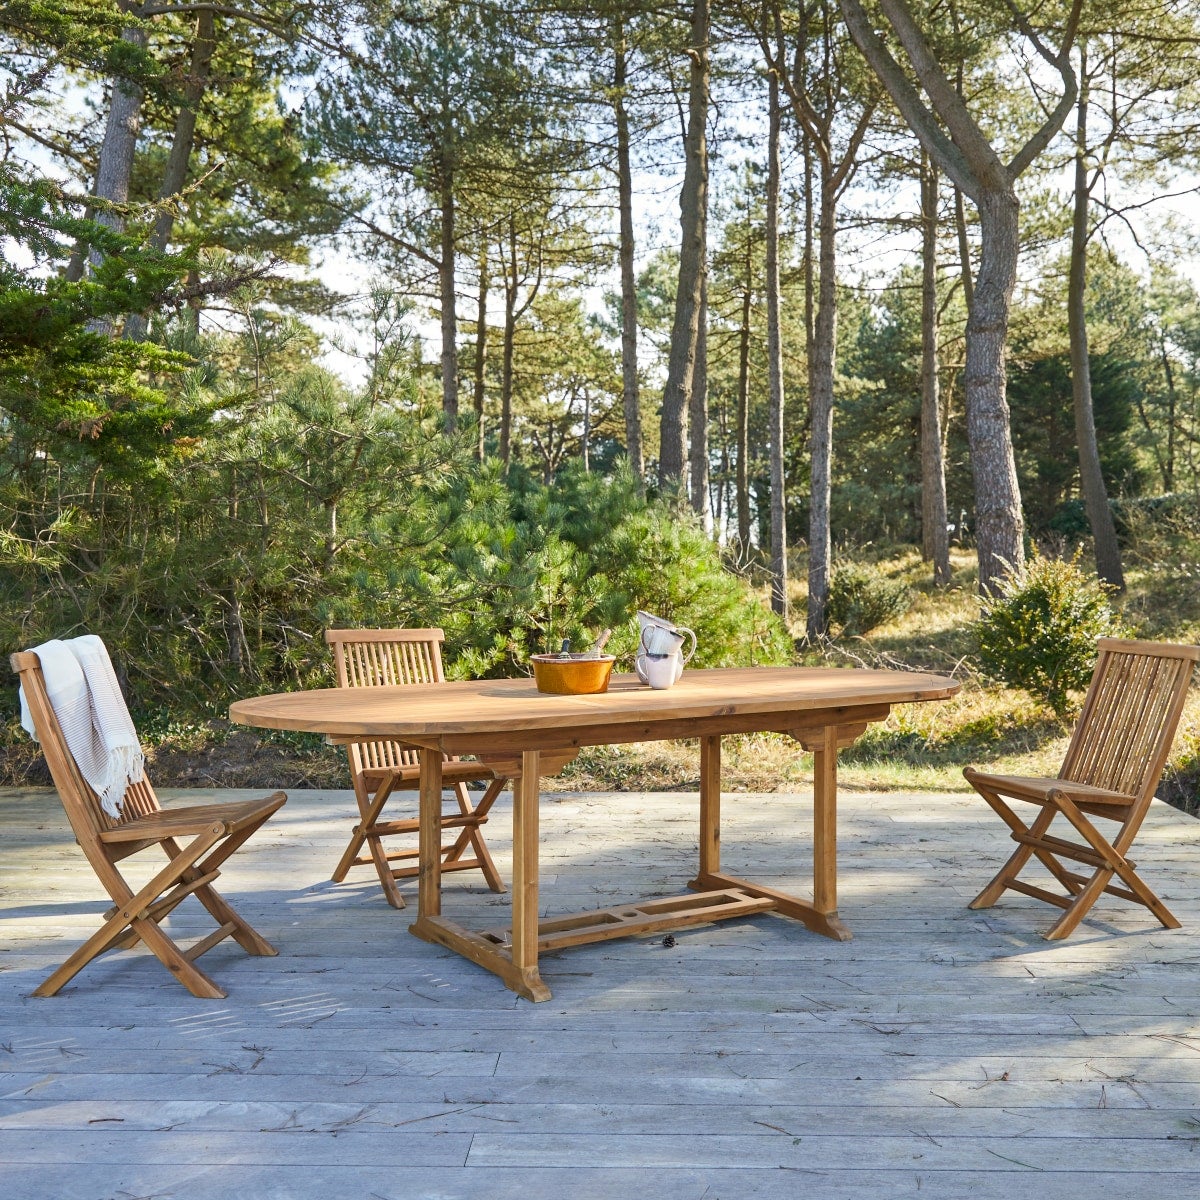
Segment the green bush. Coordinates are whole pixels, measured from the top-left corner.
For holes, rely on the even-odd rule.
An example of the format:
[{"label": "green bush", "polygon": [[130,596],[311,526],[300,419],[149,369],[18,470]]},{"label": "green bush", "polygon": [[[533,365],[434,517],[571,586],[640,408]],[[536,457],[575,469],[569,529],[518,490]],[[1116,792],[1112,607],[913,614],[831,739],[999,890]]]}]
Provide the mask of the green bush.
[{"label": "green bush", "polygon": [[1078,552],[1070,561],[1042,557],[1035,551],[1023,570],[1006,575],[994,596],[983,599],[976,631],[980,662],[986,672],[1044,702],[1061,718],[1070,709],[1069,692],[1085,688],[1090,678],[1096,655],[1095,641],[1100,637],[1121,635],[1124,627],[1110,605],[1111,587],[1080,568]]},{"label": "green bush", "polygon": [[833,625],[840,627],[842,634],[852,636],[864,635],[877,626],[902,616],[911,605],[911,591],[903,582],[887,578],[879,569],[863,564],[848,564],[836,567],[831,580],[828,603],[828,614]]}]

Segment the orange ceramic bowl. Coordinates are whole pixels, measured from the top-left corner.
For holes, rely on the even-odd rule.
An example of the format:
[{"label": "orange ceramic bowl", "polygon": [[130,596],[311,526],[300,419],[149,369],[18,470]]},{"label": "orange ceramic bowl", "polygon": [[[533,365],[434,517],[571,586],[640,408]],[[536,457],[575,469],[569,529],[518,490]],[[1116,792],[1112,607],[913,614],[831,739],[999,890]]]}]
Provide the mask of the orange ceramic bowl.
[{"label": "orange ceramic bowl", "polygon": [[596,694],[606,692],[615,659],[613,655],[602,655],[598,658],[586,658],[579,656],[564,658],[558,655],[545,654],[531,656],[537,690],[544,693],[567,695]]}]

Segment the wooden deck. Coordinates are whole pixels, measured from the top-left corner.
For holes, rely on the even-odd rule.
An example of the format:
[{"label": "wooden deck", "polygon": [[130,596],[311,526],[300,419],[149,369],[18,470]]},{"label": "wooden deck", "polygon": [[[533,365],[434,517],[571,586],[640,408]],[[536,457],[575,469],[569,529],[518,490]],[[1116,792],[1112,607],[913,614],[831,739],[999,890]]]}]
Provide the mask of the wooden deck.
[{"label": "wooden deck", "polygon": [[[0,793],[0,1193],[8,1200],[141,1198],[592,1200],[832,1200],[1080,1198],[1112,1193],[1147,1200],[1200,1194],[1200,823],[1156,801],[1138,842],[1138,864],[1186,926],[1167,933],[1142,909],[1105,898],[1069,942],[1051,945],[1039,938],[1058,912],[1016,896],[981,914],[964,907],[980,885],[979,848],[998,866],[1011,843],[990,810],[966,795],[841,795],[841,911],[856,939],[839,945],[772,914],[677,932],[670,948],[659,935],[568,950],[542,959],[553,1000],[535,1007],[470,962],[407,934],[413,911],[388,908],[371,871],[340,887],[327,883],[355,809],[350,792],[301,792],[227,865],[223,890],[281,951],[279,958],[251,959],[227,942],[204,961],[230,994],[226,1001],[193,1000],[150,956],[127,954],[92,965],[57,999],[29,999],[31,988],[93,928],[102,905],[52,792]],[[557,914],[681,888],[696,866],[695,796],[553,794],[543,802],[542,909]],[[723,835],[723,863],[803,892],[810,844],[803,796],[728,796]],[[447,882],[446,910],[481,926],[502,923],[505,903],[470,875]],[[507,879],[509,799],[486,830]],[[781,808],[797,812],[795,844],[769,845]],[[170,925],[185,934],[193,918],[185,904]]]}]

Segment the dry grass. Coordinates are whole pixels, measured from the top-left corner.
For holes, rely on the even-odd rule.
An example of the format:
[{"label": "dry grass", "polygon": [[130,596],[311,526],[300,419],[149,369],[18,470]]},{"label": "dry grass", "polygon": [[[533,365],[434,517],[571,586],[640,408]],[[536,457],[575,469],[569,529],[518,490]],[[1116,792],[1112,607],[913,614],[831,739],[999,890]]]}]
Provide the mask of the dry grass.
[{"label": "dry grass", "polygon": [[[839,783],[849,789],[946,791],[963,789],[962,768],[969,765],[1004,773],[1042,775],[1057,773],[1072,729],[1033,698],[983,678],[974,665],[972,627],[978,614],[974,552],[953,550],[954,586],[944,591],[934,590],[916,549],[906,549],[874,561],[881,573],[909,584],[914,600],[905,616],[862,637],[833,641],[800,650],[801,662],[917,669],[950,675],[962,682],[962,691],[948,702],[896,707],[887,721],[871,727],[858,743],[840,756]],[[1177,555],[1133,558],[1128,570],[1128,590],[1116,604],[1134,635],[1157,640],[1200,641],[1200,549],[1196,549],[1192,565]],[[587,749],[562,775],[562,786],[649,790],[695,789],[698,785],[698,750],[692,742]],[[731,791],[774,791],[809,785],[813,760],[788,737],[768,734],[726,739],[723,762],[725,785]],[[1161,793],[1182,809],[1195,812],[1200,801],[1200,688],[1194,685]],[[794,635],[801,637],[806,603],[804,562],[793,563],[792,607]]]}]

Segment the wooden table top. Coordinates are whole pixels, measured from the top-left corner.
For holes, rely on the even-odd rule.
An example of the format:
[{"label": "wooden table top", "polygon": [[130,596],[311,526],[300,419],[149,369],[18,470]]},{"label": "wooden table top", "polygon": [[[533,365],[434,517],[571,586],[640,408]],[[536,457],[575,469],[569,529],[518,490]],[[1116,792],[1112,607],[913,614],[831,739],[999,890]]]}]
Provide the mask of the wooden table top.
[{"label": "wooden table top", "polygon": [[[687,670],[672,689],[655,691],[631,675],[613,675],[607,693],[575,697],[538,693],[532,679],[479,680],[395,687],[317,689],[249,698],[232,703],[229,716],[237,723],[276,729],[317,732],[336,737],[424,742],[491,735],[505,737],[570,730],[586,741],[588,727],[605,728],[605,740],[654,740],[651,728],[691,721],[792,717],[834,709],[873,708],[899,703],[944,699],[958,692],[960,684],[948,677],[913,672],[830,668],[760,668]],[[671,730],[661,737],[688,736]],[[628,726],[628,739],[619,735]]]}]

